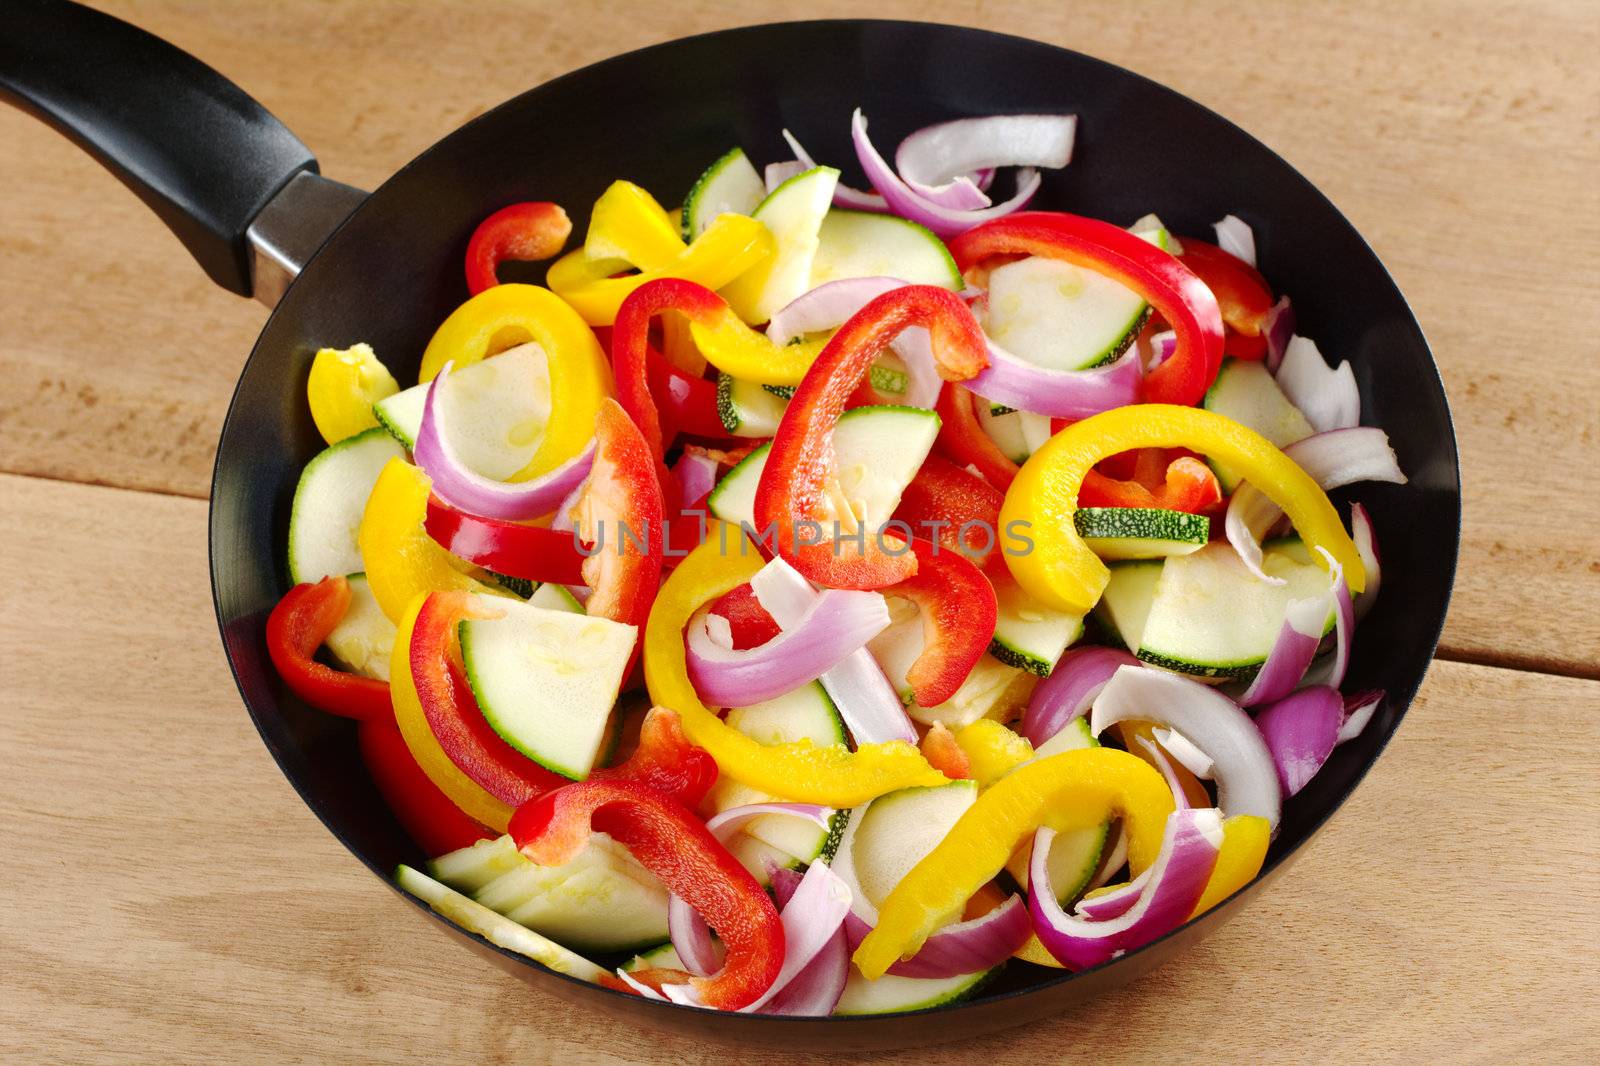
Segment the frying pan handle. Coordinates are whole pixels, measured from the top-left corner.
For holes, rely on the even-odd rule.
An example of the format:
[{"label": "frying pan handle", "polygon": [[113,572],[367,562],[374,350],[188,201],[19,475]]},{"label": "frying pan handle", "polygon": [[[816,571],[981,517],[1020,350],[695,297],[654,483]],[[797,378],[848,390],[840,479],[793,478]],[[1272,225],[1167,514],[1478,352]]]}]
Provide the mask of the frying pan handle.
[{"label": "frying pan handle", "polygon": [[[147,32],[111,16],[65,0],[0,0],[0,97],[43,119],[94,156],[157,213],[214,281],[234,292],[274,303],[300,265],[346,216],[364,194],[317,176],[317,162],[306,146],[243,90],[194,57]],[[273,221],[275,233],[250,235],[253,223]],[[297,204],[303,213],[299,225],[285,224]],[[292,188],[291,204],[277,203]]]}]

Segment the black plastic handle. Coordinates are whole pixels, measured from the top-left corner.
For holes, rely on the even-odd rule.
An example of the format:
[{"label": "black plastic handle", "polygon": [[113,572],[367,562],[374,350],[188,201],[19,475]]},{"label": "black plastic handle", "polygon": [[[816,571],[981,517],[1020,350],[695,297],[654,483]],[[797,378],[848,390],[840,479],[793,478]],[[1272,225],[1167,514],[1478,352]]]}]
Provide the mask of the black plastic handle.
[{"label": "black plastic handle", "polygon": [[246,230],[262,209],[297,172],[318,170],[310,150],[257,102],[211,67],[150,33],[101,12],[64,0],[0,0],[0,98],[42,118],[93,155],[156,212],[216,283],[243,296],[253,293]]}]

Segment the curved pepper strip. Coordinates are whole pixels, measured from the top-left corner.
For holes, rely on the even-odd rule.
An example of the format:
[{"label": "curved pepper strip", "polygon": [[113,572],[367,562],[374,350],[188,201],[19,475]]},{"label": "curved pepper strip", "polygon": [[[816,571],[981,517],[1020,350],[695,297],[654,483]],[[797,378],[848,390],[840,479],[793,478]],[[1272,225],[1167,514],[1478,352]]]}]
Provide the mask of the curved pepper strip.
[{"label": "curved pepper strip", "polygon": [[[971,376],[987,365],[987,346],[977,322],[961,299],[946,289],[919,285],[893,290],[873,299],[835,333],[801,381],[782,418],[756,493],[754,513],[758,529],[774,529],[777,553],[808,579],[830,588],[875,590],[905,580],[917,571],[917,556],[891,553],[870,529],[860,539],[822,537],[839,516],[833,503],[838,484],[832,432],[850,397],[885,347],[909,326],[927,327],[941,375]],[[815,541],[801,535],[801,523],[819,534]]]},{"label": "curved pepper strip", "polygon": [[903,492],[893,517],[911,525],[917,535],[934,541],[946,550],[964,553],[980,570],[987,565],[998,543],[999,510],[1005,496],[982,477],[935,455],[929,455]]},{"label": "curved pepper strip", "polygon": [[817,746],[808,741],[766,746],[727,725],[700,700],[688,676],[683,632],[692,615],[707,603],[747,582],[766,564],[760,553],[737,528],[709,521],[706,540],[678,565],[662,586],[648,621],[645,636],[644,674],[652,702],[678,711],[689,739],[712,754],[722,774],[781,799],[846,809],[901,788],[940,785],[947,780],[927,763],[913,746],[902,741],[863,745],[853,753],[843,745]]},{"label": "curved pepper strip", "polygon": [[409,685],[415,694],[428,729],[447,758],[476,785],[511,808],[569,782],[515,749],[488,724],[466,680],[460,657],[458,626],[465,619],[494,617],[469,594],[460,591],[429,594],[413,621],[408,650]]},{"label": "curved pepper strip", "polygon": [[409,605],[399,620],[391,662],[391,689],[396,723],[412,756],[429,780],[467,816],[497,833],[505,831],[515,809],[479,785],[451,760],[430,728],[411,670],[411,649],[417,620],[429,596],[420,593]]},{"label": "curved pepper strip", "polygon": [[[1241,335],[1254,338],[1260,336],[1274,301],[1271,290],[1260,273],[1247,263],[1217,246],[1194,238],[1181,238],[1182,252],[1177,258],[1196,275],[1214,295],[1222,318],[1227,327]],[[1228,354],[1237,354],[1230,349]]]},{"label": "curved pepper strip", "polygon": [[539,344],[546,356],[550,386],[550,414],[538,447],[526,466],[507,480],[520,482],[550,472],[579,454],[589,444],[600,402],[611,392],[610,371],[595,335],[564,301],[546,289],[526,284],[501,284],[473,296],[448,316],[431,337],[422,359],[419,382],[428,383],[452,359],[457,370],[507,348],[531,341]]},{"label": "curved pepper strip", "polygon": [[692,809],[697,807],[714,785],[718,776],[718,767],[710,754],[689,742],[677,713],[668,708],[656,707],[650,710],[642,723],[638,747],[628,759],[618,766],[595,770],[590,775],[591,780],[624,780],[642,783]]},{"label": "curved pepper strip", "polygon": [[1176,806],[1163,777],[1149,765],[1125,752],[1102,747],[1066,751],[1018,768],[984,791],[948,832],[942,841],[900,880],[880,907],[878,924],[859,945],[852,958],[865,977],[876,980],[899,960],[912,957],[941,924],[958,913],[977,890],[1002,870],[1017,845],[1042,825],[1061,831],[1100,825],[1111,816],[1121,816],[1127,833],[1130,870],[1135,877],[1152,864],[1159,853],[1166,821]]},{"label": "curved pepper strip", "polygon": [[[577,503],[578,529],[596,550],[582,563],[582,577],[591,590],[585,613],[638,627],[641,637],[659,586],[663,564],[664,520],[663,492],[649,448],[642,434],[615,400],[603,401],[595,429],[596,449],[591,471]],[[631,672],[641,645],[638,641],[626,672]]]},{"label": "curved pepper strip", "polygon": [[675,311],[692,320],[715,320],[728,313],[726,302],[704,286],[678,278],[659,278],[642,284],[631,292],[620,306],[611,333],[611,355],[619,402],[638,428],[652,453],[662,486],[672,483],[663,460],[669,435],[663,428],[658,402],[652,390],[650,369],[649,325],[655,317],[669,311]]},{"label": "curved pepper strip", "polygon": [[978,781],[980,788],[986,788],[1034,757],[1034,749],[1028,740],[998,721],[983,718],[964,726],[954,734],[954,740],[966,755],[971,771],[971,777]]},{"label": "curved pepper strip", "polygon": [[991,644],[997,621],[997,600],[993,586],[977,567],[960,552],[941,548],[920,538],[913,538],[909,545],[918,562],[914,575],[882,590],[884,595],[904,598],[918,606],[922,620],[923,648],[905,674],[918,706],[935,707],[951,699]]},{"label": "curved pepper strip", "polygon": [[[660,413],[664,438],[669,441],[677,433],[716,440],[727,439],[728,435],[717,409],[716,382],[686,372],[672,363],[652,346],[647,348],[647,372],[651,394]],[[668,315],[664,321],[676,316]]]},{"label": "curved pepper strip", "polygon": [[328,576],[316,583],[302,583],[290,589],[269,614],[266,626],[266,642],[269,655],[282,680],[300,699],[318,710],[363,721],[386,721],[392,714],[389,685],[385,682],[334,669],[315,660],[313,655],[346,614],[352,596],[345,576]]},{"label": "curved pepper strip", "polygon": [[1223,354],[1223,322],[1216,298],[1198,277],[1171,254],[1113,224],[1091,218],[1056,212],[1020,212],[979,225],[950,241],[950,250],[963,273],[992,256],[1027,255],[1058,259],[1105,275],[1140,294],[1176,333],[1176,351],[1144,380],[1143,395],[1149,401],[1186,405],[1198,403],[1217,375]]},{"label": "curved pepper strip", "polygon": [[942,421],[936,441],[936,449],[959,467],[971,466],[994,487],[1002,491],[1010,486],[1019,468],[984,431],[974,408],[975,399],[972,393],[961,385],[949,384],[941,392],[935,409]]},{"label": "curved pepper strip", "polygon": [[967,754],[957,742],[955,736],[943,722],[935,722],[923,737],[919,748],[931,765],[949,779],[958,780],[973,778],[972,768]]},{"label": "curved pepper strip", "polygon": [[756,880],[691,811],[642,784],[628,781],[592,779],[563,787],[518,810],[509,827],[512,838],[525,857],[541,865],[560,865],[571,860],[586,845],[592,830],[607,832],[715,929],[727,952],[724,967],[712,977],[690,979],[706,1006],[732,1011],[753,1003],[773,984],[781,969],[786,941],[777,909]]},{"label": "curved pepper strip", "polygon": [[330,445],[380,425],[372,409],[374,403],[399,391],[398,383],[367,343],[358,343],[347,349],[322,348],[314,357],[307,379],[308,403],[313,420],[324,440]]},{"label": "curved pepper strip", "polygon": [[379,792],[404,831],[430,858],[468,846],[492,835],[459,809],[429,779],[415,760],[397,727],[392,722],[368,722],[359,727],[358,740],[363,760]]},{"label": "curved pepper strip", "polygon": [[726,313],[714,322],[690,321],[689,331],[697,349],[712,366],[739,379],[765,385],[797,385],[825,346],[826,339],[809,339],[783,345],[775,345],[765,334],[751,328],[729,306]]},{"label": "curved pepper strip", "polygon": [[1150,751],[1140,742],[1141,738],[1156,746],[1161,753],[1167,756],[1166,768],[1179,783],[1190,806],[1201,808],[1212,806],[1213,802],[1204,785],[1182,762],[1168,754],[1155,737],[1156,724],[1148,721],[1126,720],[1114,724],[1111,728],[1115,731],[1125,750],[1143,759],[1157,769],[1163,769],[1156,761],[1156,755]]},{"label": "curved pepper strip", "polygon": [[358,532],[358,543],[371,590],[384,614],[397,624],[417,595],[438,591],[457,590],[488,594],[494,591],[459,570],[452,555],[429,537],[424,527],[432,483],[423,471],[396,457],[383,468],[369,496]]},{"label": "curved pepper strip", "polygon": [[766,227],[754,219],[726,213],[718,218],[671,263],[649,271],[613,278],[605,274],[617,261],[590,260],[581,248],[553,262],[547,274],[547,282],[588,324],[598,326],[612,325],[624,300],[639,286],[662,277],[684,278],[717,290],[773,253],[774,242]]},{"label": "curved pepper strip", "polygon": [[510,205],[493,213],[479,223],[469,240],[465,260],[466,283],[469,293],[474,296],[499,284],[497,267],[504,260],[539,261],[557,255],[571,234],[571,222],[563,208],[552,202],[524,202]]},{"label": "curved pepper strip", "polygon": [[1237,815],[1223,820],[1224,838],[1211,876],[1190,918],[1202,915],[1251,882],[1259,872],[1265,860],[1270,840],[1270,826],[1263,817],[1247,815]]},{"label": "curved pepper strip", "polygon": [[577,547],[572,532],[475,515],[453,508],[431,494],[427,501],[424,527],[431,538],[448,552],[500,574],[543,583],[550,582],[566,585],[581,584],[584,557]]},{"label": "curved pepper strip", "polygon": [[1222,493],[1214,472],[1205,463],[1185,455],[1174,460],[1166,467],[1164,484],[1153,490],[1136,480],[1116,480],[1092,469],[1086,472],[1078,496],[1078,507],[1110,507],[1155,508],[1201,514],[1221,501]]},{"label": "curved pepper strip", "polygon": [[1202,409],[1147,403],[1114,409],[1075,423],[1054,436],[1025,463],[1008,492],[1000,514],[1004,529],[1014,520],[1031,523],[1032,551],[1006,555],[1006,563],[1024,589],[1050,607],[1085,614],[1097,604],[1110,572],[1076,532],[1073,517],[1084,476],[1099,460],[1122,451],[1148,447],[1186,447],[1223,461],[1285,511],[1316,559],[1324,547],[1342,567],[1352,594],[1365,588],[1365,568],[1338,514],[1317,482],[1260,434],[1232,420]]},{"label": "curved pepper strip", "polygon": [[686,247],[680,235],[679,227],[649,192],[631,181],[619,180],[613,182],[593,205],[583,251],[590,261],[620,260],[638,269],[648,271],[666,266],[683,253]]}]

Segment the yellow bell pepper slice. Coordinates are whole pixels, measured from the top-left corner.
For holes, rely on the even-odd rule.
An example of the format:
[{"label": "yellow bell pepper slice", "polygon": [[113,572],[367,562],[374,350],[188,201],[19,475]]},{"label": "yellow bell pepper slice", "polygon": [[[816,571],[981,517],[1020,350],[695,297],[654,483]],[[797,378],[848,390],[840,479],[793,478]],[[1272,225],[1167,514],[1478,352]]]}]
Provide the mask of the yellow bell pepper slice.
[{"label": "yellow bell pepper slice", "polygon": [[955,742],[967,756],[971,775],[981,788],[986,788],[1034,756],[1034,749],[1029,741],[994,719],[983,718],[973,722],[954,733]]},{"label": "yellow bell pepper slice", "polygon": [[652,270],[664,267],[682,254],[686,246],[672,217],[645,189],[631,182],[619,180],[612,183],[595,203],[583,250],[589,260],[621,260],[640,270]]},{"label": "yellow bell pepper slice", "polygon": [[[1001,528],[1006,531],[1006,564],[1025,590],[1052,608],[1082,614],[1095,607],[1107,583],[1109,570],[1076,532],[1073,518],[1083,475],[1099,461],[1114,454],[1145,447],[1185,447],[1219,460],[1270,498],[1287,514],[1309,549],[1324,548],[1341,564],[1351,592],[1359,593],[1365,586],[1365,572],[1354,544],[1330,501],[1317,482],[1260,434],[1228,418],[1203,409],[1163,404],[1142,404],[1113,409],[1075,423],[1055,435],[1023,465],[1006,494],[1000,515]],[[1024,551],[1015,546],[1013,528],[1026,529],[1033,546]]]},{"label": "yellow bell pepper slice", "polygon": [[581,248],[556,260],[547,271],[547,284],[591,326],[612,326],[622,301],[643,283],[663,277],[687,278],[715,291],[772,254],[774,246],[771,235],[760,222],[745,216],[726,214],[719,217],[672,261],[654,269],[616,278],[607,277],[610,268],[605,260],[591,260]]},{"label": "yellow bell pepper slice", "polygon": [[423,527],[431,483],[425,472],[397,457],[384,466],[366,503],[358,533],[358,543],[371,591],[386,616],[398,624],[413,599],[424,593],[459,589],[484,594],[505,594],[473,579],[458,568],[452,555],[430,538]]},{"label": "yellow bell pepper slice", "polygon": [[1214,907],[1255,878],[1264,863],[1270,841],[1270,826],[1266,819],[1258,816],[1236,815],[1223,821],[1224,836],[1212,874],[1190,918],[1198,917]]},{"label": "yellow bell pepper slice", "polygon": [[1167,820],[1175,808],[1173,797],[1161,775],[1142,760],[1116,749],[1100,747],[1066,751],[1018,768],[979,795],[941,842],[896,885],[880,908],[879,921],[853,954],[854,962],[868,980],[882,976],[896,961],[913,956],[944,921],[959,913],[969,897],[1000,872],[1019,843],[1043,824],[1061,831],[1098,825],[1114,815],[1122,817],[1127,834],[1130,868],[1135,876],[1151,865],[1159,852]]},{"label": "yellow bell pepper slice", "polygon": [[446,797],[470,817],[497,832],[505,832],[514,809],[485,790],[465,774],[445,753],[427,722],[411,672],[410,649],[416,621],[428,595],[424,590],[408,600],[397,622],[397,630],[390,663],[390,690],[397,724],[408,749],[426,775]]},{"label": "yellow bell pepper slice", "polygon": [[539,344],[546,355],[550,387],[550,414],[540,444],[526,466],[507,480],[524,481],[545,474],[578,455],[592,440],[601,401],[613,392],[610,366],[591,329],[563,300],[544,288],[522,284],[501,284],[486,290],[461,304],[437,329],[424,352],[418,380],[428,383],[451,360],[456,370],[511,347],[532,341]]},{"label": "yellow bell pepper slice", "polygon": [[700,701],[687,673],[684,629],[693,614],[706,603],[748,581],[765,563],[759,552],[737,528],[711,520],[704,543],[687,555],[662,585],[647,621],[643,656],[645,679],[653,703],[677,710],[689,739],[713,755],[722,773],[746,785],[782,799],[846,808],[903,788],[945,784],[948,780],[928,764],[916,747],[903,741],[862,745],[853,754],[843,744],[817,747],[808,740],[767,746],[730,727]]},{"label": "yellow bell pepper slice", "polygon": [[764,334],[746,324],[731,309],[713,327],[691,321],[689,330],[696,347],[711,365],[741,380],[773,385],[797,385],[826,344],[826,338],[803,340],[793,344],[776,345]]},{"label": "yellow bell pepper slice", "polygon": [[318,351],[312,362],[307,383],[308,402],[314,423],[326,442],[330,445],[379,425],[372,408],[374,403],[399,391],[398,383],[368,344],[358,343],[347,349],[324,348]]}]

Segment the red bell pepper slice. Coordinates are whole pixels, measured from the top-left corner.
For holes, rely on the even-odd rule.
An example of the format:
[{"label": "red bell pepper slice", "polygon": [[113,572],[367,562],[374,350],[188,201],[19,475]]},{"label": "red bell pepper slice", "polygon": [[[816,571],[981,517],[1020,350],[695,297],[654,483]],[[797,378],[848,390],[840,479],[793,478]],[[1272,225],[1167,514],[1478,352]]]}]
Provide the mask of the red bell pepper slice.
[{"label": "red bell pepper slice", "polygon": [[270,613],[266,626],[266,642],[269,655],[280,677],[301,700],[318,710],[363,721],[393,721],[393,712],[388,683],[337,670],[314,660],[313,655],[346,614],[352,596],[345,576],[329,576],[316,583],[302,583],[289,590]]},{"label": "red bell pepper slice", "polygon": [[429,594],[417,617],[409,650],[411,674],[427,725],[448,758],[477,785],[507,805],[517,806],[569,782],[522,754],[497,734],[485,719],[466,680],[460,657],[458,626],[463,619],[480,615],[471,595],[463,590]]},{"label": "red bell pepper slice", "polygon": [[[1217,246],[1194,238],[1185,237],[1180,239],[1183,250],[1178,259],[1195,274],[1214,295],[1224,322],[1234,333],[1251,338],[1259,338],[1264,352],[1263,328],[1274,301],[1270,287],[1260,273],[1247,263]],[[1228,354],[1237,354],[1230,346]]]},{"label": "red bell pepper slice", "polygon": [[733,647],[738,651],[760,646],[780,635],[782,629],[760,603],[750,585],[745,582],[712,602],[710,611],[728,620],[731,629]]},{"label": "red bell pepper slice", "polygon": [[358,732],[359,744],[363,759],[381,795],[406,833],[430,858],[465,847],[493,835],[454,805],[433,783],[417,763],[398,728],[392,723],[373,721],[362,724]]},{"label": "red bell pepper slice", "polygon": [[498,284],[497,267],[504,260],[538,261],[552,257],[562,249],[571,233],[571,221],[559,205],[549,202],[525,202],[510,205],[488,216],[475,229],[468,243],[465,264],[468,291],[474,296]]},{"label": "red bell pepper slice", "polygon": [[[587,614],[633,625],[642,633],[660,583],[663,562],[665,509],[658,462],[651,452],[645,436],[615,400],[603,400],[596,427],[596,449],[591,472],[576,509],[582,519],[579,528],[587,538],[603,528],[603,540],[590,538],[597,548],[582,564],[583,580],[593,591],[586,605]],[[634,657],[636,661],[639,645],[636,640]]]},{"label": "red bell pepper slice", "polygon": [[694,437],[718,440],[726,439],[728,435],[717,410],[715,381],[692,375],[674,365],[652,345],[647,347],[647,373],[650,390],[661,416],[665,448],[670,446],[673,431]]},{"label": "red bell pepper slice", "polygon": [[970,391],[959,385],[949,384],[942,391],[935,409],[942,420],[935,448],[958,466],[972,466],[993,486],[1002,492],[1009,487],[1020,467],[1005,455],[983,429],[974,406],[976,399]]},{"label": "red bell pepper slice", "polygon": [[727,949],[725,966],[715,976],[690,979],[706,1006],[733,1011],[756,1001],[776,980],[784,958],[785,938],[777,908],[751,875],[687,808],[638,782],[592,779],[562,787],[519,809],[511,820],[508,831],[523,854],[540,865],[561,865],[583,849],[593,829],[608,833],[712,926]]},{"label": "red bell pepper slice", "polygon": [[951,698],[986,651],[994,635],[997,618],[997,599],[992,585],[965,555],[937,546],[919,537],[909,542],[918,564],[913,576],[883,590],[885,595],[907,598],[921,609],[924,647],[905,675],[918,706],[933,707]]},{"label": "red bell pepper slice", "polygon": [[969,757],[956,741],[955,736],[943,722],[935,722],[922,739],[920,749],[930,765],[952,780],[970,779],[972,775]]},{"label": "red bell pepper slice", "polygon": [[933,541],[945,549],[962,552],[981,570],[986,566],[997,545],[999,534],[999,511],[1005,495],[981,477],[938,456],[930,455],[904,491],[894,517],[911,525],[916,535]]},{"label": "red bell pepper slice", "polygon": [[1144,400],[1189,406],[1198,403],[1217,375],[1223,353],[1223,322],[1216,296],[1189,268],[1170,254],[1115,225],[1094,219],[1059,212],[1019,212],[975,227],[950,241],[950,250],[963,273],[992,256],[1023,254],[1054,258],[1101,273],[1138,292],[1176,333],[1176,351],[1144,381]]},{"label": "red bell pepper slice", "polygon": [[836,520],[830,483],[836,483],[832,432],[849,399],[882,351],[906,328],[920,325],[929,329],[941,377],[970,377],[987,365],[987,345],[980,328],[965,304],[952,292],[932,286],[907,286],[874,298],[835,333],[806,372],[779,425],[755,498],[756,527],[775,532],[775,551],[810,580],[831,588],[875,589],[901,582],[915,573],[919,557],[908,552],[890,553],[870,529],[862,539],[801,537],[801,524],[813,531],[828,531]]},{"label": "red bell pepper slice", "polygon": [[[652,390],[649,344],[649,325],[655,317],[667,311],[677,311],[693,321],[712,324],[728,313],[728,303],[714,292],[696,283],[678,278],[661,278],[641,285],[625,298],[620,307],[611,334],[611,352],[618,398],[623,408],[639,428],[661,471],[663,485],[667,482],[664,454],[668,442],[657,400]],[[665,358],[657,355],[663,369],[667,366]]]},{"label": "red bell pepper slice", "polygon": [[[1179,456],[1166,466],[1164,480],[1153,489],[1140,482],[1139,472],[1148,476],[1148,471],[1137,471],[1134,480],[1118,480],[1093,469],[1086,473],[1078,494],[1078,507],[1122,507],[1167,509],[1199,514],[1215,506],[1223,498],[1214,471],[1201,460],[1188,456]],[[1139,463],[1148,463],[1141,454]]]},{"label": "red bell pepper slice", "polygon": [[429,495],[424,526],[430,537],[452,554],[501,574],[539,582],[553,582],[565,585],[581,584],[584,556],[578,549],[571,532],[476,515],[450,507],[433,495]]},{"label": "red bell pepper slice", "polygon": [[594,770],[589,780],[624,780],[644,784],[692,809],[698,806],[716,782],[719,770],[714,758],[707,752],[691,743],[683,731],[678,713],[668,708],[655,707],[648,712],[641,727],[638,747],[628,759],[617,766]]}]

